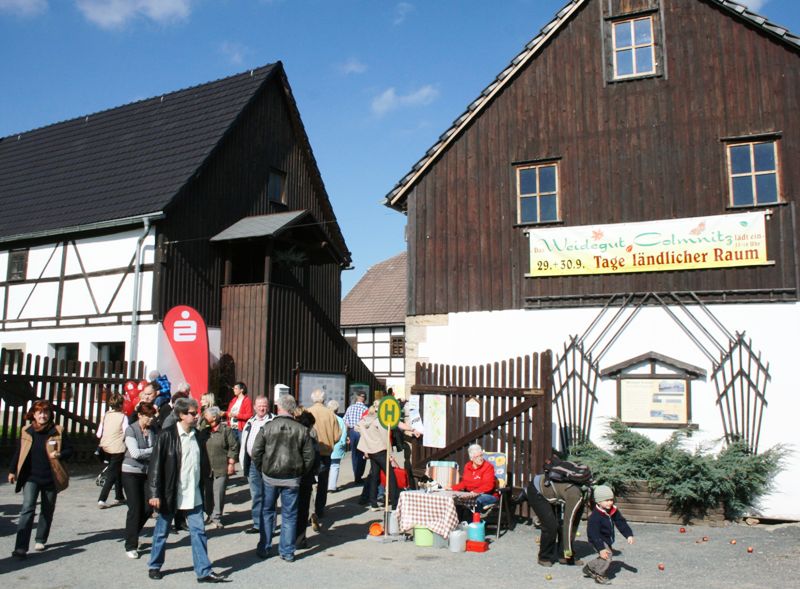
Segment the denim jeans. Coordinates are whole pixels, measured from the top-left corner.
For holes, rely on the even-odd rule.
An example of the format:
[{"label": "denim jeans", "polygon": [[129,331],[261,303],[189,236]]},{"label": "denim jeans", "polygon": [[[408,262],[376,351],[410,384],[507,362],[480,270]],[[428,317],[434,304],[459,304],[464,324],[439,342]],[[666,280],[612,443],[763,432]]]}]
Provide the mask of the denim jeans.
[{"label": "denim jeans", "polygon": [[[212,571],[212,566],[208,556],[207,545],[207,539],[204,522],[203,505],[199,504],[192,509],[183,511],[188,524],[191,542],[194,570],[198,579],[208,576]],[[148,568],[160,570],[164,564],[166,544],[174,514],[159,513],[154,529],[152,545]]]},{"label": "denim jeans", "polygon": [[353,428],[348,429],[348,436],[350,443],[350,448],[354,480],[357,483],[361,482],[363,477],[367,461],[363,453],[357,450],[357,448],[360,438],[360,434]]},{"label": "denim jeans", "polygon": [[36,541],[45,545],[48,539],[57,497],[57,493],[53,485],[42,486],[29,480],[23,487],[23,502],[19,517],[15,548],[17,550],[28,551],[35,513],[37,497],[41,491],[41,512],[38,522],[36,534]]},{"label": "denim jeans", "polygon": [[489,494],[480,494],[476,499],[476,510],[481,511],[486,507],[498,503],[498,498],[493,495]]},{"label": "denim jeans", "polygon": [[261,473],[251,460],[248,472],[248,478],[252,503],[251,510],[252,514],[253,526],[257,529],[261,529],[261,520],[263,507],[264,485]]},{"label": "denim jeans", "polygon": [[275,526],[277,501],[279,496],[281,503],[281,526],[278,552],[283,558],[293,558],[295,549],[299,487],[274,486],[264,482],[264,490],[262,520],[257,551],[267,553],[270,549]]},{"label": "denim jeans", "polygon": [[328,485],[328,491],[334,491],[338,490],[338,480],[339,472],[340,468],[341,458],[333,459],[332,457],[331,462]]}]

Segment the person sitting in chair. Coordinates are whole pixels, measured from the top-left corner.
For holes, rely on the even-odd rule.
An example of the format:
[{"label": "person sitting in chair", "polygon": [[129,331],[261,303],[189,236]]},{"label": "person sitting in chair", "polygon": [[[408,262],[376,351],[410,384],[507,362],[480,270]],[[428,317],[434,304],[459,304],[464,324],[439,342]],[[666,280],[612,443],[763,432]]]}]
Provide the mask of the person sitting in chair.
[{"label": "person sitting in chair", "polygon": [[470,461],[465,464],[460,482],[453,486],[451,490],[472,492],[478,494],[476,501],[476,510],[480,513],[487,511],[498,502],[499,498],[496,492],[496,480],[494,466],[485,459],[483,450],[479,444],[471,444],[468,449]]}]

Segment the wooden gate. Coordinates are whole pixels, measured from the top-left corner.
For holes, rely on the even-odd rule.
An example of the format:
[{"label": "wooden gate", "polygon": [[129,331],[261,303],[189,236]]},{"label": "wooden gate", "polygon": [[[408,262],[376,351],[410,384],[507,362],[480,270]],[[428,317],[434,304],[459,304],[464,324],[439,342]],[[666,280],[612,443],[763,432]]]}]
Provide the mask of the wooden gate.
[{"label": "wooden gate", "polygon": [[[433,460],[454,460],[461,466],[468,460],[467,449],[470,444],[479,443],[486,452],[502,452],[508,455],[508,485],[519,488],[525,486],[536,472],[541,472],[544,460],[550,457],[552,450],[552,382],[551,351],[483,366],[459,366],[416,364],[416,385],[412,386],[411,394],[420,396],[420,412],[426,427],[431,425],[432,415],[425,416],[426,398],[431,408],[435,402],[444,406],[440,413],[444,427],[444,448],[425,447],[419,440],[412,448],[412,462],[415,476],[422,476],[428,463]],[[478,417],[468,416],[467,401],[478,410]]]}]

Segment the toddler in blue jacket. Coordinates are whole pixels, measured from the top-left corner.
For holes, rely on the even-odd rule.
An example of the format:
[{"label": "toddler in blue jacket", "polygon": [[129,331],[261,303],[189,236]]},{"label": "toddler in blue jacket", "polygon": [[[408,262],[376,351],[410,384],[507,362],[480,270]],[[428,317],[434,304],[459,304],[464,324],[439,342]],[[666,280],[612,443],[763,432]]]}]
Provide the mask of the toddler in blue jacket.
[{"label": "toddler in blue jacket", "polygon": [[634,544],[633,532],[621,513],[614,505],[614,493],[610,487],[603,485],[594,487],[594,499],[596,504],[588,520],[587,530],[589,540],[600,555],[583,567],[583,572],[586,577],[591,577],[599,584],[609,584],[607,573],[612,560],[612,548],[615,536],[614,527],[627,539],[628,544]]}]

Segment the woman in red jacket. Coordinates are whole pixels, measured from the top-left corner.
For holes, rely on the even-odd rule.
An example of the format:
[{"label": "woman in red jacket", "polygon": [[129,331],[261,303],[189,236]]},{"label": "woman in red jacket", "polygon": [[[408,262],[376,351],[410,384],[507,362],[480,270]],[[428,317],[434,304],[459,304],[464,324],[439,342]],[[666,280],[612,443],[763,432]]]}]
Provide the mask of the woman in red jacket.
[{"label": "woman in red jacket", "polygon": [[240,442],[241,433],[246,423],[253,415],[253,410],[252,403],[247,394],[247,388],[244,382],[237,382],[233,388],[234,395],[229,404],[226,414],[230,428],[232,429],[236,439]]},{"label": "woman in red jacket", "polygon": [[482,512],[499,501],[496,492],[496,481],[494,468],[492,464],[485,460],[481,446],[473,443],[468,449],[470,461],[465,464],[461,481],[451,488],[457,491],[466,491],[479,494],[476,501],[476,510]]}]

